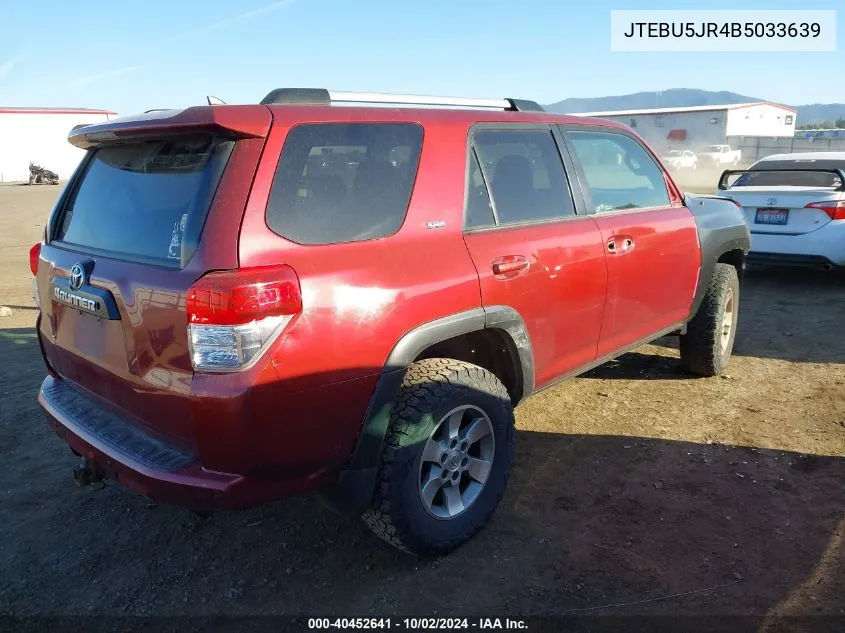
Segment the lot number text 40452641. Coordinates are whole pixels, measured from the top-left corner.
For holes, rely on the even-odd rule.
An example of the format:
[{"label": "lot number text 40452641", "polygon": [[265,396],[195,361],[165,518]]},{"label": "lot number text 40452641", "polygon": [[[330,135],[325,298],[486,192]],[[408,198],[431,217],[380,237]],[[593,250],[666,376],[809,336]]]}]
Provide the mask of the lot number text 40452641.
[{"label": "lot number text 40452641", "polygon": [[524,630],[528,628],[524,620],[507,618],[415,618],[309,618],[308,623],[308,630],[391,630],[414,631],[437,630]]}]

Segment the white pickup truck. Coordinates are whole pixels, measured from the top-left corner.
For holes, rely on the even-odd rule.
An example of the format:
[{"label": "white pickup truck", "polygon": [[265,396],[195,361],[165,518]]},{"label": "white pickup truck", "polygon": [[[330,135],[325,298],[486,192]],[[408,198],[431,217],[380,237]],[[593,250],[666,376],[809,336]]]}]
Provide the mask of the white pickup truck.
[{"label": "white pickup truck", "polygon": [[699,152],[698,156],[703,165],[708,164],[719,166],[731,165],[736,166],[739,162],[741,158],[741,150],[733,150],[729,145],[723,144],[706,146],[702,152]]}]

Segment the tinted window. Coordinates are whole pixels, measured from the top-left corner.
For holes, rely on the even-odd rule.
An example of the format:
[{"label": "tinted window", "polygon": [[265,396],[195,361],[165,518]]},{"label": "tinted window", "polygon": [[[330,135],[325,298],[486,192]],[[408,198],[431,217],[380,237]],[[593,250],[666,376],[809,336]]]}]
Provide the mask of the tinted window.
[{"label": "tinted window", "polygon": [[800,170],[825,169],[840,169],[845,170],[845,162],[815,161],[807,161],[797,160],[791,161],[774,160],[770,161],[761,161],[753,165],[748,172],[744,173],[734,180],[731,186],[759,186],[770,187],[787,186],[810,187],[838,187],[842,186],[841,178],[834,173],[824,172],[804,171]]},{"label": "tinted window", "polygon": [[574,208],[562,162],[550,130],[479,130],[474,133],[473,140],[476,151],[481,161],[500,225],[559,218],[574,215]]},{"label": "tinted window", "polygon": [[164,140],[122,145],[96,150],[77,188],[65,210],[55,238],[81,247],[177,267],[185,263],[194,252],[218,182],[233,145],[232,141],[222,141],[206,137]]},{"label": "tinted window", "polygon": [[495,222],[493,211],[489,196],[475,152],[470,150],[470,164],[466,218],[466,228],[482,228],[494,226]]},{"label": "tinted window", "polygon": [[778,170],[774,171],[767,171],[747,172],[738,177],[731,186],[736,187],[744,186],[757,187],[776,187],[785,186],[808,187],[817,187],[821,188],[841,186],[841,179],[833,173],[819,172],[784,171]]},{"label": "tinted window", "polygon": [[663,172],[639,142],[625,135],[615,133],[570,131],[570,135],[577,156],[583,168],[595,210],[605,211],[663,206],[669,206],[670,202]]},{"label": "tinted window", "polygon": [[422,128],[416,124],[367,124],[361,123],[333,124],[307,124],[294,127],[288,134],[276,172],[267,209],[267,224],[272,230],[286,238],[302,244],[323,244],[349,242],[379,238],[394,234],[403,223],[411,195],[419,161],[422,139]]}]

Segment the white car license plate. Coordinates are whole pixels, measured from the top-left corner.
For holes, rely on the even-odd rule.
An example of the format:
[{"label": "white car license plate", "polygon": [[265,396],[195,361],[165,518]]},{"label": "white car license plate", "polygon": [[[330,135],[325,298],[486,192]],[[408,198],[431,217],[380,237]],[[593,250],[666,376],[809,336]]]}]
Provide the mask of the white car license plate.
[{"label": "white car license plate", "polygon": [[756,213],[755,223],[759,224],[776,225],[786,225],[788,221],[789,209],[765,208],[759,208]]}]

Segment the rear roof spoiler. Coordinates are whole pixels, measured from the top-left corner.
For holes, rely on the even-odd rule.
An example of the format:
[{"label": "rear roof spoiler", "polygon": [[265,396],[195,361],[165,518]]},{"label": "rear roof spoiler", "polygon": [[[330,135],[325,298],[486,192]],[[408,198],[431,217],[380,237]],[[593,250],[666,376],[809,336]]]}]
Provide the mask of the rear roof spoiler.
[{"label": "rear roof spoiler", "polygon": [[801,172],[830,173],[839,177],[840,181],[840,186],[835,190],[840,191],[845,191],[845,172],[841,169],[826,169],[804,168],[792,168],[788,169],[773,169],[769,170],[765,169],[733,170],[725,170],[719,178],[718,185],[718,190],[726,190],[730,188],[726,181],[732,176],[750,173],[766,173],[789,172]]},{"label": "rear roof spoiler", "polygon": [[316,105],[327,106],[344,103],[453,107],[475,108],[514,111],[544,112],[543,108],[534,101],[510,98],[496,99],[454,97],[384,93],[332,91],[320,88],[279,88],[268,93],[260,103],[266,105]]},{"label": "rear roof spoiler", "polygon": [[219,107],[197,106],[181,110],[158,110],[134,116],[114,119],[100,123],[74,127],[69,134],[68,140],[72,145],[84,149],[104,143],[119,142],[123,140],[158,136],[176,133],[207,132],[225,133],[240,138],[263,138],[268,134],[273,119],[269,109],[250,106],[231,106]]}]

